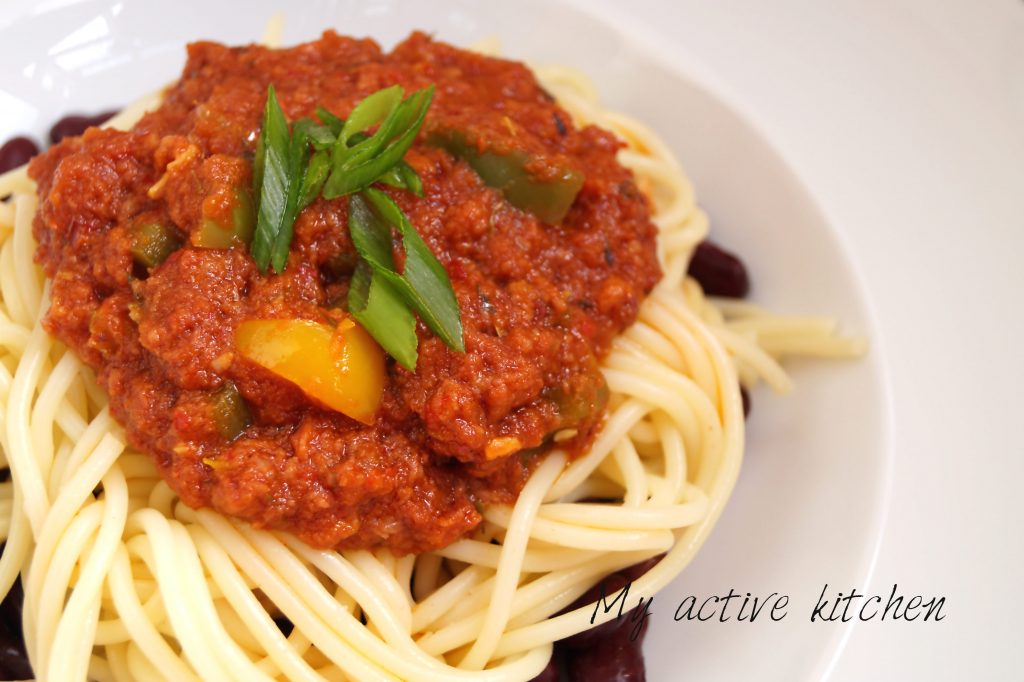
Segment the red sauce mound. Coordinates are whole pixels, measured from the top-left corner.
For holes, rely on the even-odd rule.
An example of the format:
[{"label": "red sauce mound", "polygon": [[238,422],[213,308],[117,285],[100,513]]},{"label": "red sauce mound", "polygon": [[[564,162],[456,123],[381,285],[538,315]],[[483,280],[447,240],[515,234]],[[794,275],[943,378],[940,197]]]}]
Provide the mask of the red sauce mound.
[{"label": "red sauce mound", "polygon": [[[282,50],[193,43],[181,80],[168,91],[163,105],[127,132],[94,129],[59,144],[30,165],[42,199],[34,226],[38,259],[54,282],[46,327],[94,367],[133,446],[152,455],[164,478],[190,507],[208,506],[261,527],[287,530],[315,546],[349,548],[387,546],[399,553],[420,552],[450,544],[480,523],[477,503],[513,500],[535,462],[561,428],[577,435],[565,445],[576,452],[587,446],[601,421],[606,390],[597,365],[614,336],[634,320],[640,302],[660,277],[647,201],[615,156],[620,143],[609,133],[593,126],[578,130],[521,63],[474,55],[415,33],[388,54],[371,42],[327,33],[317,41]],[[389,189],[450,275],[463,317],[466,353],[453,352],[419,324],[420,358],[415,374],[390,361],[382,405],[372,425],[365,425],[315,403],[296,386],[241,357],[234,349],[234,331],[243,320],[276,318],[323,319],[324,311],[344,300],[355,257],[347,229],[347,199],[317,200],[300,214],[286,271],[263,277],[245,248],[201,249],[188,244],[204,213],[237,187],[250,187],[253,154],[267,88],[273,82],[289,120],[314,116],[317,104],[343,117],[365,96],[397,82],[410,91],[436,83],[436,95],[419,139],[405,158],[423,179],[425,198]],[[538,178],[551,168],[570,168],[586,178],[563,223],[549,225],[507,203],[500,192],[486,186],[467,164],[428,142],[431,131],[454,130],[497,151],[525,151]],[[184,245],[150,271],[134,265],[128,227],[144,215],[172,224]],[[218,431],[212,398],[226,382],[232,382],[248,404],[253,420],[240,436],[229,441]],[[486,446],[497,438],[518,439],[521,450],[488,460]],[[172,161],[177,165],[158,192],[150,192]]]}]

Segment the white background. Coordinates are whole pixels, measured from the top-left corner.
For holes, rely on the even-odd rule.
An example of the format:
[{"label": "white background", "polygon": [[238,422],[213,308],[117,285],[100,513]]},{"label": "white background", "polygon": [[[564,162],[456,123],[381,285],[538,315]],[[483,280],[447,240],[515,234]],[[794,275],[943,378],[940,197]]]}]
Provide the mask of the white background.
[{"label": "white background", "polygon": [[[895,454],[890,509],[870,586],[886,594],[896,582],[905,593],[946,596],[944,622],[867,622],[855,626],[834,671],[832,680],[1024,679],[1024,601],[1022,597],[1024,449],[1021,444],[1024,308],[1015,296],[1024,292],[1024,6],[1020,0],[773,0],[690,0],[675,2],[601,0],[593,6],[600,15],[645,25],[682,59],[700,64],[751,112],[841,230],[863,274],[878,320],[891,381]],[[924,261],[929,268],[905,275],[908,264]]]}]

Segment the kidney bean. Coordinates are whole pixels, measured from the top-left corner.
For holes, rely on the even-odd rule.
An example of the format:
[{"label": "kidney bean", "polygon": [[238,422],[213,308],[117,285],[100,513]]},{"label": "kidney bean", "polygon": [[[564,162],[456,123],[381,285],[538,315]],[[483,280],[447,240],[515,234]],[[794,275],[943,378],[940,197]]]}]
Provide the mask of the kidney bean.
[{"label": "kidney bean", "polygon": [[0,606],[0,620],[11,630],[21,631],[22,623],[24,595],[22,584],[19,576],[15,581]]},{"label": "kidney bean", "polygon": [[[603,591],[606,602],[610,603],[627,584],[637,580],[661,560],[665,556],[662,554],[625,568],[606,577],[599,583],[591,588],[560,613],[564,613],[594,603],[600,599]],[[602,624],[571,636],[558,642],[565,647],[575,649],[599,646],[603,639],[630,621],[631,610],[620,618],[615,618]],[[628,599],[635,604],[637,596],[629,595]],[[652,595],[637,595],[646,598]]]},{"label": "kidney bean", "polygon": [[[606,577],[599,583],[591,588],[560,613],[564,613],[591,604],[601,599],[602,591],[608,604],[614,599],[630,580],[623,573],[615,572]],[[578,649],[590,648],[596,646],[612,633],[629,621],[626,612],[622,618],[614,618],[606,622],[563,639],[559,643],[567,648]],[[603,606],[599,606],[599,612],[603,612]],[[617,614],[618,604],[615,608]]]},{"label": "kidney bean", "polygon": [[742,401],[743,410],[744,418],[746,419],[750,413],[751,407],[751,399],[749,393],[746,388],[741,386],[740,390]]},{"label": "kidney bean", "polygon": [[118,112],[114,110],[102,112],[93,116],[81,115],[69,115],[62,118],[50,128],[49,137],[51,144],[56,144],[66,137],[81,135],[87,128],[101,125]]},{"label": "kidney bean", "polygon": [[7,680],[26,680],[33,679],[34,675],[26,653],[24,651],[22,638],[19,636],[15,638],[5,633],[0,633],[0,678]]},{"label": "kidney bean", "polygon": [[746,269],[740,258],[709,241],[703,241],[697,246],[688,268],[688,274],[694,277],[708,295],[735,298],[742,298],[749,292],[750,284]]},{"label": "kidney bean", "polygon": [[534,678],[529,682],[559,682],[561,676],[559,662],[559,656],[556,652],[551,658],[547,666]]},{"label": "kidney bean", "polygon": [[[644,575],[664,558],[665,554],[660,554],[626,568],[619,571],[631,581],[635,581]],[[652,595],[643,595],[646,597]]]},{"label": "kidney bean", "polygon": [[0,174],[18,167],[26,163],[39,152],[39,148],[33,140],[23,136],[18,136],[9,140],[0,147]]},{"label": "kidney bean", "polygon": [[24,645],[24,640],[22,628],[22,614],[24,595],[21,582],[19,577],[12,586],[6,597],[0,605],[0,679],[31,679],[33,674]]},{"label": "kidney bean", "polygon": [[621,628],[613,632],[596,645],[585,649],[567,650],[565,654],[565,662],[569,682],[645,682],[646,677],[641,644],[646,631],[646,619],[640,634],[635,640],[631,639],[631,628]]}]

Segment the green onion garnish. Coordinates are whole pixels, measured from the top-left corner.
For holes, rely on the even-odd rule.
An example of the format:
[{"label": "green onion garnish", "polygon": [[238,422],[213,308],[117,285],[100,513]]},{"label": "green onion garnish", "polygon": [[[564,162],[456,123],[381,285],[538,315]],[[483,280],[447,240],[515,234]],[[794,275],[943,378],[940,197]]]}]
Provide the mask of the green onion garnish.
[{"label": "green onion garnish", "polygon": [[[380,278],[392,286],[435,334],[449,347],[460,352],[464,352],[460,315],[457,301],[446,272],[396,203],[382,191],[370,188],[351,197],[349,207],[349,231],[360,258],[372,268],[374,278]],[[399,273],[395,270],[391,252],[391,230],[395,228],[401,237],[405,256],[403,272]],[[349,302],[352,309],[353,295],[350,290]]]},{"label": "green onion garnish", "polygon": [[[381,183],[422,196],[422,180],[403,159],[421,127],[433,95],[433,86],[418,91],[403,99],[404,91],[399,85],[383,89],[360,101],[345,121],[319,106],[317,112],[320,123],[305,118],[294,122],[290,129],[274,89],[270,85],[254,161],[254,194],[258,199],[257,224],[250,251],[262,273],[270,267],[279,274],[285,269],[297,214],[320,195],[327,199],[349,196],[349,231],[359,257],[350,285],[348,304],[351,315],[403,366],[414,371],[418,355],[414,313],[450,348],[464,353],[460,310],[447,274],[395,201],[371,185]],[[399,234],[406,259],[401,273],[395,268],[392,252],[392,230]]]}]

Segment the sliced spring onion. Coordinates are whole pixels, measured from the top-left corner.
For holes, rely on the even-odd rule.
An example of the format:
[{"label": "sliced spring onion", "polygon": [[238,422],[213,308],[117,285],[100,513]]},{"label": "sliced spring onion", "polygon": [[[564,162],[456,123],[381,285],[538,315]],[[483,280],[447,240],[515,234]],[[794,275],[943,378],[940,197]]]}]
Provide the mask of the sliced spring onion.
[{"label": "sliced spring onion", "polygon": [[[380,190],[368,189],[350,198],[349,227],[353,242],[360,256],[401,294],[429,328],[451,348],[460,352],[464,351],[460,311],[447,273],[394,201]],[[391,228],[396,229],[401,237],[405,256],[403,273],[396,272],[391,254]]]},{"label": "sliced spring onion", "polygon": [[401,294],[384,278],[376,273],[366,261],[360,260],[357,264],[351,281],[348,296],[349,312],[381,346],[391,356],[400,364],[411,371],[415,370],[418,357],[418,341],[415,331],[415,318]]},{"label": "sliced spring onion", "polygon": [[[256,231],[251,247],[253,257],[263,273],[269,266],[279,273],[285,269],[297,213],[321,195],[328,199],[350,195],[349,230],[359,258],[348,294],[349,313],[404,367],[414,370],[418,355],[414,311],[449,347],[464,352],[460,311],[446,272],[397,204],[386,194],[370,187],[377,182],[423,196],[423,184],[416,171],[402,159],[417,136],[433,97],[433,85],[403,99],[404,91],[399,85],[383,89],[360,101],[345,121],[322,107],[317,108],[318,123],[310,119],[300,119],[290,129],[274,89],[270,86],[254,162],[255,193],[259,200]],[[397,272],[391,250],[392,229],[400,234],[405,255],[403,271]]]},{"label": "sliced spring onion", "polygon": [[268,91],[261,132],[257,144],[257,154],[254,164],[254,179],[259,183],[255,188],[258,199],[257,222],[250,253],[263,273],[271,263],[277,273],[283,271],[288,252],[297,208],[301,177],[296,171],[301,169],[304,160],[300,157],[308,154],[307,144],[296,144],[289,131],[288,124],[272,85]]}]

